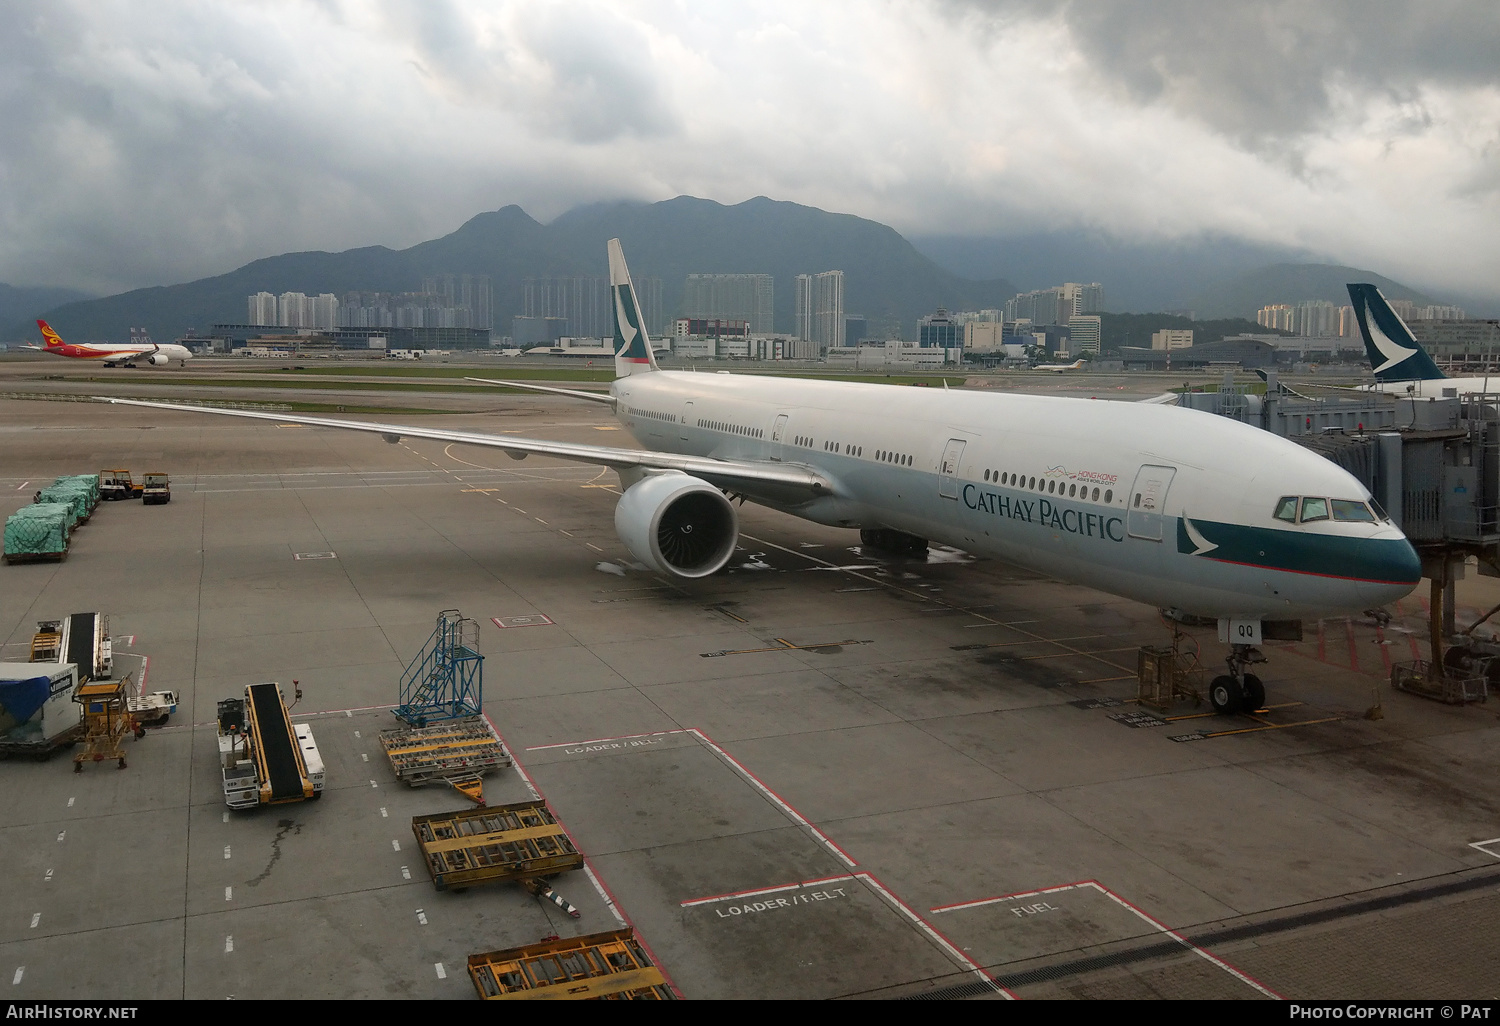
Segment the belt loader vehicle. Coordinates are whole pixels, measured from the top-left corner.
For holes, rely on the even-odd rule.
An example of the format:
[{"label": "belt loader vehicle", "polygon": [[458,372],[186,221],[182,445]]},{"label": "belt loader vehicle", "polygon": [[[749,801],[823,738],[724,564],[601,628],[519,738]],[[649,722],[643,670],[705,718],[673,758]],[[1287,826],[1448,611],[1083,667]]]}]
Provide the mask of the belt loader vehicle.
[{"label": "belt loader vehicle", "polygon": [[277,804],[320,799],[324,786],[324,766],[309,724],[293,725],[278,683],[247,685],[244,699],[222,699],[218,704],[218,746],[226,805],[237,810],[264,804]]}]

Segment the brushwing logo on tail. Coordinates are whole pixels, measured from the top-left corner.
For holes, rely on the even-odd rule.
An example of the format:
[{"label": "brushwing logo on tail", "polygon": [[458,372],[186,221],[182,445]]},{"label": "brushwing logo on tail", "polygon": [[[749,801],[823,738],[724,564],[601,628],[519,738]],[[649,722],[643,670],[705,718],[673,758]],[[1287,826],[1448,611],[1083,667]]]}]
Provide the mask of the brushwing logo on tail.
[{"label": "brushwing logo on tail", "polygon": [[622,284],[613,288],[615,299],[615,349],[616,355],[634,362],[647,362],[649,358],[644,351],[633,294],[630,285]]},{"label": "brushwing logo on tail", "polygon": [[1385,359],[1384,363],[1374,368],[1376,375],[1391,369],[1416,355],[1417,349],[1404,347],[1393,340],[1382,330],[1367,300],[1365,306],[1365,319],[1371,342]]},{"label": "brushwing logo on tail", "polygon": [[37,322],[43,336],[45,345],[49,347],[56,346],[61,346],[65,344],[63,340],[57,334],[45,321],[38,320]]}]

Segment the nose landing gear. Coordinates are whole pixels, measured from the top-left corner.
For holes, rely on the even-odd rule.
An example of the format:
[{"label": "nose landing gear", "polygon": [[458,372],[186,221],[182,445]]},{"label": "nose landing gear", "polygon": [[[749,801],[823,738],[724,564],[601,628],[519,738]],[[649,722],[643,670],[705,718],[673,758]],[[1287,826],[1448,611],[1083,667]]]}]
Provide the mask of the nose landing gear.
[{"label": "nose landing gear", "polygon": [[1210,683],[1209,692],[1210,701],[1216,713],[1223,715],[1231,715],[1244,711],[1258,711],[1265,705],[1265,687],[1256,675],[1246,672],[1248,666],[1268,661],[1263,653],[1253,645],[1232,645],[1230,654],[1226,658],[1229,674],[1215,677]]}]

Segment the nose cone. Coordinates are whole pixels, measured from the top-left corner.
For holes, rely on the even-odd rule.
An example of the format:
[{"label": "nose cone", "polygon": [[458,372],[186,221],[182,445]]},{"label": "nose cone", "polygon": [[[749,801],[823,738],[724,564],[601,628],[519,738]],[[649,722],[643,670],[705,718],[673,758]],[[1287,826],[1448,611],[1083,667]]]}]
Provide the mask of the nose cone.
[{"label": "nose cone", "polygon": [[1411,543],[1398,531],[1393,529],[1389,535],[1369,539],[1362,544],[1358,558],[1358,565],[1349,575],[1362,581],[1359,594],[1369,608],[1390,604],[1409,594],[1422,578],[1421,560]]}]

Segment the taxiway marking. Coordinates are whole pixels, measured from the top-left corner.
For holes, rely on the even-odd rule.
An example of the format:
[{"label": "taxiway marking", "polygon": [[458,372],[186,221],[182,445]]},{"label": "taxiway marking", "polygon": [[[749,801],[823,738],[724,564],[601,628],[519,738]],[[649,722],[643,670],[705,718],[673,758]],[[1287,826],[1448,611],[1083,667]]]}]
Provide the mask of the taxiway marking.
[{"label": "taxiway marking", "polygon": [[1095,880],[1085,880],[1031,891],[1019,892],[931,908],[928,914],[936,914],[973,909],[996,904],[1009,903],[1030,897],[1040,897],[1077,889],[1092,889],[1133,914],[1159,932],[1266,996],[1275,1000],[1284,1000],[1284,997],[1212,953],[1190,941],[1138,907]]},{"label": "taxiway marking", "polygon": [[1491,850],[1489,846],[1493,845],[1500,844],[1500,837],[1477,842],[1471,842],[1469,846],[1495,858],[1500,859],[1500,852]]}]

